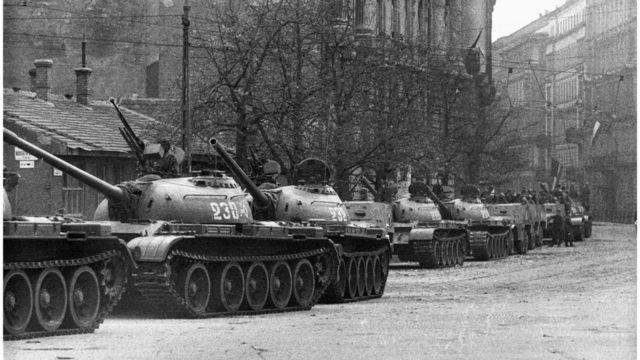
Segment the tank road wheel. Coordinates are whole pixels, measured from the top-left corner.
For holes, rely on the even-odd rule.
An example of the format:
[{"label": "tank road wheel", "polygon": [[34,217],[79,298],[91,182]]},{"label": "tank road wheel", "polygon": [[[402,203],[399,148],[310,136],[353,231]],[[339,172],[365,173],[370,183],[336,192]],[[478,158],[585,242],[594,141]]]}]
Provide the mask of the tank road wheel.
[{"label": "tank road wheel", "polygon": [[200,315],[205,313],[210,302],[211,284],[209,272],[203,264],[199,263],[193,263],[183,268],[179,273],[178,291],[184,300],[187,310],[193,315]]},{"label": "tank road wheel", "polygon": [[496,254],[496,239],[494,236],[490,236],[487,245],[489,248],[489,259],[494,259],[497,257]]},{"label": "tank road wheel", "polygon": [[383,282],[382,281],[382,266],[380,257],[376,255],[373,259],[373,293],[378,295],[381,291]]},{"label": "tank road wheel", "polygon": [[358,296],[364,296],[365,294],[366,280],[366,274],[365,261],[362,257],[358,257],[357,260],[357,288]]},{"label": "tank road wheel", "polygon": [[219,289],[220,293],[220,302],[225,310],[229,312],[234,312],[239,310],[244,298],[245,285],[244,276],[241,266],[236,262],[230,262],[225,265],[220,275],[220,285]]},{"label": "tank road wheel", "polygon": [[284,309],[289,302],[292,291],[292,276],[291,269],[287,263],[283,261],[279,261],[272,265],[270,273],[270,297],[273,304],[277,309]]},{"label": "tank road wheel", "polygon": [[454,266],[459,265],[459,244],[458,240],[451,240],[452,244],[452,265]]},{"label": "tank road wheel", "polygon": [[88,266],[82,266],[72,273],[68,282],[69,286],[68,292],[69,308],[68,321],[72,324],[74,328],[87,329],[91,329],[95,324],[100,306],[100,291],[98,278],[93,269]]},{"label": "tank road wheel", "polygon": [[457,247],[458,253],[457,251],[458,264],[462,266],[464,263],[465,257],[464,240],[458,239],[457,242]]},{"label": "tank road wheel", "polygon": [[122,293],[122,289],[125,284],[127,275],[126,273],[124,261],[121,257],[112,257],[106,261],[104,266],[100,272],[101,276],[101,282],[105,289],[104,294],[107,297],[112,299],[118,296]]},{"label": "tank road wheel", "polygon": [[35,282],[34,296],[36,317],[34,320],[37,325],[46,331],[54,331],[60,327],[65,317],[68,301],[66,284],[63,276],[59,269],[55,268],[49,268],[42,271],[37,278]]},{"label": "tank road wheel", "polygon": [[340,258],[338,265],[336,276],[336,280],[330,283],[325,293],[325,297],[330,301],[339,301],[344,299],[347,285],[347,278],[348,280],[346,264],[343,258]]},{"label": "tank road wheel", "polygon": [[442,267],[446,266],[446,241],[442,241],[444,242],[440,242],[438,249],[438,266],[436,267]]},{"label": "tank road wheel", "polygon": [[373,260],[371,256],[367,256],[365,260],[365,271],[366,275],[365,288],[366,295],[374,295],[373,291],[374,285],[374,277],[375,277],[373,264]]},{"label": "tank road wheel", "polygon": [[262,309],[268,300],[269,294],[269,277],[267,268],[263,262],[253,262],[246,272],[246,281],[245,286],[246,300],[248,305],[251,310],[258,311]]},{"label": "tank road wheel", "polygon": [[4,294],[3,298],[4,310],[3,315],[4,331],[14,335],[23,333],[26,329],[32,316],[34,299],[31,283],[25,272],[20,270],[14,270],[4,274]]},{"label": "tank road wheel", "polygon": [[502,248],[502,257],[505,258],[508,256],[509,256],[509,245],[506,237],[503,237],[500,241]]},{"label": "tank road wheel", "polygon": [[295,267],[293,275],[293,292],[294,298],[297,304],[302,307],[309,307],[312,303],[315,287],[314,270],[309,260],[303,259],[298,261]]},{"label": "tank road wheel", "polygon": [[357,258],[349,258],[347,268],[347,294],[349,298],[353,299],[357,297],[357,287],[358,273]]},{"label": "tank road wheel", "polygon": [[457,242],[453,239],[452,239],[448,241],[449,245],[449,258],[450,258],[449,262],[449,266],[452,267],[456,266],[458,261],[457,256]]},{"label": "tank road wheel", "polygon": [[451,242],[448,240],[446,240],[442,249],[443,253],[443,267],[447,267],[451,265]]},{"label": "tank road wheel", "polygon": [[340,258],[337,276],[337,285],[336,283],[338,293],[341,298],[344,297],[347,285],[347,281],[348,277],[346,264],[344,260],[345,259]]}]

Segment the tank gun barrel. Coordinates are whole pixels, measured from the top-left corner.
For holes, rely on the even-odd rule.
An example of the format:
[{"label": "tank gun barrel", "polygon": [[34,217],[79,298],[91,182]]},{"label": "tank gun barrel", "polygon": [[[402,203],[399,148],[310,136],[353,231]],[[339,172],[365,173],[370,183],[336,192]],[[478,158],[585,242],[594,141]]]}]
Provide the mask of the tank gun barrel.
[{"label": "tank gun barrel", "polygon": [[426,188],[426,195],[437,205],[440,212],[443,218],[447,220],[452,220],[453,216],[450,211],[447,207],[438,197],[428,185]]},{"label": "tank gun barrel", "polygon": [[8,143],[22,149],[32,155],[42,159],[47,163],[64,172],[72,176],[80,181],[105,195],[109,199],[115,202],[120,202],[128,200],[128,195],[124,190],[86,172],[78,168],[25,140],[19,137],[13,132],[3,128],[3,140]]},{"label": "tank gun barrel", "polygon": [[215,138],[210,138],[209,143],[213,146],[240,183],[241,183],[252,196],[256,204],[261,207],[267,206],[270,202],[268,198],[256,185],[231,157],[223,147]]}]

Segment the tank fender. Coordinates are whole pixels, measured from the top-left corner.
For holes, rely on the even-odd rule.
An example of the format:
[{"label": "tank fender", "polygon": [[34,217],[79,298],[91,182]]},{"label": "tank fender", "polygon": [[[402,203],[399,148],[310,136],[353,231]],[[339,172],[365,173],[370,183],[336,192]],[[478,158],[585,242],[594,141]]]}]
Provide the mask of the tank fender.
[{"label": "tank fender", "polygon": [[128,248],[126,241],[123,240],[119,238],[116,240],[119,245],[120,248],[124,249],[126,260],[131,265],[134,270],[138,268],[137,262],[134,258],[132,251]]},{"label": "tank fender", "polygon": [[184,236],[168,235],[160,235],[156,236],[145,236],[134,238],[126,244],[129,250],[133,255],[135,260],[140,261],[157,262],[161,262],[165,260],[169,252],[175,244],[184,238]]},{"label": "tank fender", "polygon": [[414,228],[409,234],[409,241],[418,240],[431,240],[433,239],[436,228]]}]

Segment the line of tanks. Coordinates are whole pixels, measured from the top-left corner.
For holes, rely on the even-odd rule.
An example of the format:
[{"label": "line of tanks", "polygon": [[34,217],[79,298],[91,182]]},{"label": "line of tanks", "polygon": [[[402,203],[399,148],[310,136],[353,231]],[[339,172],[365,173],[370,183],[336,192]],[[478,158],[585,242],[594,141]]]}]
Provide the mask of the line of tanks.
[{"label": "line of tanks", "polygon": [[5,192],[4,232],[4,338],[8,340],[94,331],[127,291],[127,295],[164,316],[179,317],[206,317],[237,314],[249,314],[310,309],[317,301],[334,302],[356,301],[380,297],[384,292],[391,254],[391,245],[383,229],[358,227],[350,223],[345,206],[333,189],[321,180],[328,174],[319,174],[315,170],[327,171],[325,163],[310,158],[298,165],[296,172],[305,185],[284,186],[268,190],[259,189],[232,159],[214,138],[211,143],[247,191],[243,190],[233,178],[219,171],[203,172],[195,176],[166,178],[151,174],[114,186],[81,170],[4,129],[3,141],[20,148],[74,177],[105,195],[106,199],[96,209],[93,221],[70,222],[66,219],[12,217]]},{"label": "line of tanks", "polygon": [[482,203],[457,200],[442,203],[426,186],[413,185],[411,198],[396,201],[393,205],[369,202],[343,202],[326,180],[330,174],[325,162],[310,158],[298,164],[293,172],[298,184],[267,189],[257,187],[214,138],[210,142],[236,178],[219,171],[205,171],[192,176],[168,178],[150,174],[114,186],[81,170],[4,129],[3,140],[26,151],[102,193],[106,198],[96,209],[93,221],[80,221],[56,217],[13,217],[4,192],[4,340],[93,332],[124,296],[161,316],[180,317],[208,317],[311,309],[319,301],[329,303],[366,300],[383,296],[392,253],[402,261],[415,261],[428,268],[462,265],[466,257],[482,260],[505,257],[514,250],[523,253],[541,239],[545,222],[539,222],[543,209],[527,207],[524,212],[511,205],[486,206]]},{"label": "line of tanks", "polygon": [[[534,202],[485,204],[480,199],[475,187],[469,187],[461,199],[442,201],[425,183],[412,183],[409,188],[410,197],[397,200],[390,204],[367,201],[352,201],[346,203],[351,217],[355,222],[385,226],[392,241],[393,252],[402,262],[417,262],[420,267],[429,268],[449,267],[463,264],[465,257],[480,261],[503,258],[514,253],[525,254],[536,247],[542,246],[542,238],[550,238],[552,217],[558,212],[567,214],[565,205],[558,202],[540,204]],[[591,236],[592,220],[582,205],[569,199],[565,199],[570,206],[569,217],[570,226],[569,230],[576,241],[580,241]],[[568,219],[563,215],[564,222]]]}]

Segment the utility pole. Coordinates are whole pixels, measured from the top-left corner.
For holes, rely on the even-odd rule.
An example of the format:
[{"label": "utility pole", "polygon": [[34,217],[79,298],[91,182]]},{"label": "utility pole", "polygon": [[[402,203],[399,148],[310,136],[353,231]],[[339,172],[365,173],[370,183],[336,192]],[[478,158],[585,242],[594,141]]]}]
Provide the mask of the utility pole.
[{"label": "utility pole", "polygon": [[182,120],[183,124],[182,141],[182,146],[185,153],[185,165],[187,174],[191,173],[191,130],[190,112],[189,93],[189,28],[190,24],[189,15],[190,8],[189,4],[189,0],[184,1],[182,21],[183,29],[183,66],[182,103]]}]

